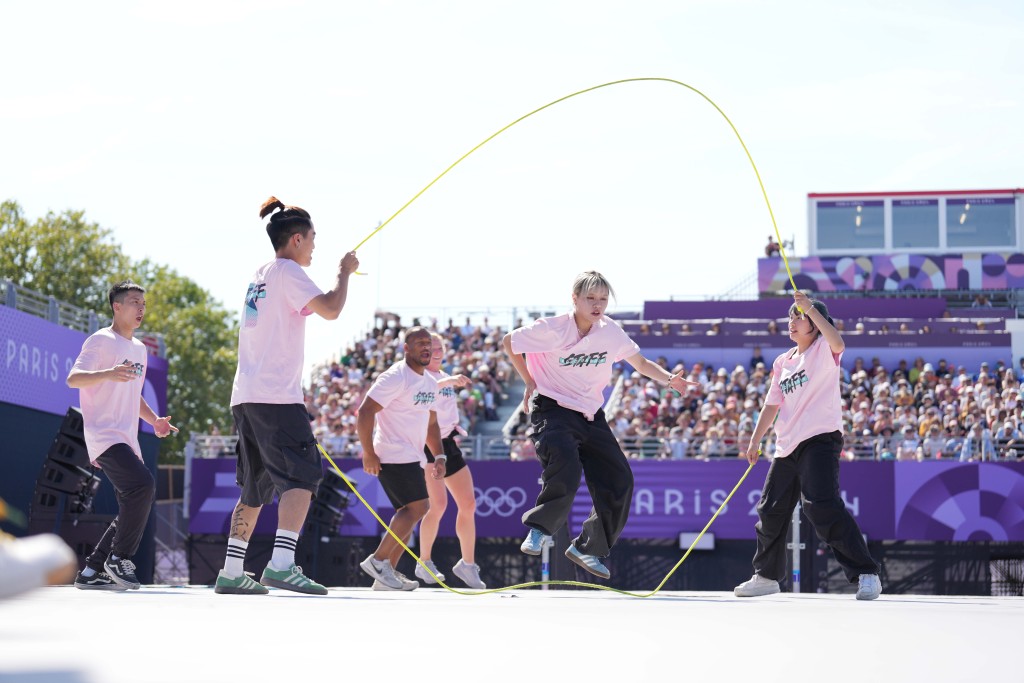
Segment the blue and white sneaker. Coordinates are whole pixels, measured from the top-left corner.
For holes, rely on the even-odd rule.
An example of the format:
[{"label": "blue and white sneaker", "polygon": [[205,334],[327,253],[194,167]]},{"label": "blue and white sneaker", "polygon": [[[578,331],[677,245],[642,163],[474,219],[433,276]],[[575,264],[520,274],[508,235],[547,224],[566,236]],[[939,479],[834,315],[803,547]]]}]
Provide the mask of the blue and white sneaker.
[{"label": "blue and white sneaker", "polygon": [[858,578],[859,587],[856,596],[856,600],[873,600],[879,597],[882,591],[880,580],[878,574],[861,574]]},{"label": "blue and white sneaker", "polygon": [[521,545],[521,551],[526,554],[533,556],[538,556],[541,554],[544,542],[550,538],[541,531],[537,529],[531,528],[526,538]]},{"label": "blue and white sneaker", "polygon": [[573,544],[570,544],[565,553],[566,557],[587,571],[599,577],[606,579],[610,578],[610,572],[598,557],[580,552]]}]

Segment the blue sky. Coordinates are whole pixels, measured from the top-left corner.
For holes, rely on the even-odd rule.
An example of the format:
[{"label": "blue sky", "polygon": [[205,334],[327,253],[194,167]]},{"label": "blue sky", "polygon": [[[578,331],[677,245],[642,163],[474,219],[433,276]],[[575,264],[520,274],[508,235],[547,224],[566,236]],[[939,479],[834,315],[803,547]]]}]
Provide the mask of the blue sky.
[{"label": "blue sky", "polygon": [[[273,255],[256,211],[268,194],[310,210],[319,232],[311,277],[329,287],[338,259],[463,153],[523,113],[576,90],[618,79],[650,76],[677,79],[701,89],[731,117],[757,162],[784,239],[795,237],[797,256],[806,252],[807,192],[1019,188],[1024,147],[1024,4],[1009,2],[630,2],[307,2],[186,0],[180,2],[6,3],[2,6],[4,86],[0,96],[0,195],[20,202],[30,217],[73,207],[111,230],[133,258],[152,257],[195,279],[231,308],[239,308],[250,273]],[[617,289],[619,309],[662,298],[702,298],[719,294],[751,274],[772,226],[754,174],[726,122],[705,101],[685,89],[658,82],[616,86],[570,100],[515,126],[460,164],[359,251],[365,276],[353,281],[348,308],[340,321],[309,324],[306,360],[326,358],[366,328],[376,307],[406,312],[492,311],[491,319],[506,324],[512,309],[564,307],[573,275],[590,267],[605,272]]]}]

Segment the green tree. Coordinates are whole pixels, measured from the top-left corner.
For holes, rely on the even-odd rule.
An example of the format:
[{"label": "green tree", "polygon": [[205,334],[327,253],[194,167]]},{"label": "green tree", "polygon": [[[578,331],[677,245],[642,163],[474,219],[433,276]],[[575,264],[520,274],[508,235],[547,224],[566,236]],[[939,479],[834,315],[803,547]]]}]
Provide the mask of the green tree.
[{"label": "green tree", "polygon": [[0,277],[10,278],[14,283],[109,317],[110,313],[107,296],[112,274],[129,272],[131,261],[112,238],[112,232],[86,220],[82,211],[65,211],[60,214],[50,213],[31,222],[24,217],[21,207],[13,201],[4,201],[0,206]]},{"label": "green tree", "polygon": [[[202,287],[168,267],[145,260],[135,265],[132,278],[147,289],[147,309],[144,325],[145,331],[163,334],[166,346],[168,365],[168,411],[184,436],[190,431],[205,432],[210,423],[217,424],[225,434],[231,421],[229,402],[237,359],[237,323],[232,315]],[[165,459],[182,455],[185,441],[182,437],[162,440],[161,454]]]},{"label": "green tree", "polygon": [[112,232],[85,220],[83,211],[67,211],[28,221],[16,201],[0,202],[0,277],[97,313],[101,318],[110,319],[107,292],[112,281],[129,276],[147,289],[147,312],[143,327],[146,332],[163,334],[168,358],[168,410],[183,436],[161,440],[161,460],[166,462],[182,456],[188,431],[205,432],[212,421],[223,429],[230,422],[229,400],[237,356],[237,324],[235,317],[198,284],[169,267],[144,260],[135,264],[112,238]]}]

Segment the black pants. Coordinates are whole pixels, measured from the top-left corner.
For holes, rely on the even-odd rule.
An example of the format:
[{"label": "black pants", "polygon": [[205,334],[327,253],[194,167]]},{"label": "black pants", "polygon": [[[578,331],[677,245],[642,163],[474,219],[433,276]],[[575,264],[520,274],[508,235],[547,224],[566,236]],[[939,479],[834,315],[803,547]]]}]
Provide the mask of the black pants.
[{"label": "black pants", "polygon": [[598,411],[593,421],[589,421],[580,413],[560,406],[550,398],[537,396],[531,414],[537,453],[543,467],[542,486],[536,506],[523,515],[523,524],[552,536],[567,520],[583,474],[593,501],[593,508],[574,544],[583,553],[603,557],[607,556],[626,524],[633,495],[634,480],[628,461],[607,424],[603,411]]},{"label": "black pants", "polygon": [[804,513],[812,524],[818,537],[830,547],[849,581],[855,582],[860,574],[879,574],[879,565],[872,559],[856,522],[841,499],[839,484],[839,456],[843,441],[841,433],[837,431],[818,435],[801,442],[790,455],[772,460],[757,509],[760,522],[756,523],[757,548],[753,561],[754,572],[767,579],[781,580],[785,577],[787,555],[786,540],[787,528],[798,500],[802,500]]},{"label": "black pants", "polygon": [[118,515],[105,532],[86,561],[86,566],[98,571],[103,571],[103,564],[111,554],[130,559],[137,550],[147,523],[155,494],[155,481],[150,471],[127,444],[114,444],[95,460],[114,487],[119,505]]}]

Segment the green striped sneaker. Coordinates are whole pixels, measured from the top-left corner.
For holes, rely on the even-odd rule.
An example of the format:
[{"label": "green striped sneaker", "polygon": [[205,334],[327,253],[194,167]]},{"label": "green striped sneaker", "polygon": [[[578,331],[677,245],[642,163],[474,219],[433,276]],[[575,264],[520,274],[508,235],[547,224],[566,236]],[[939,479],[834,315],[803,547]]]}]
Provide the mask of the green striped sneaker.
[{"label": "green striped sneaker", "polygon": [[249,573],[244,573],[239,577],[231,577],[226,575],[222,569],[218,575],[215,586],[215,593],[224,594],[237,594],[264,595],[269,593],[268,589],[253,580]]},{"label": "green striped sneaker", "polygon": [[328,589],[306,577],[299,566],[292,564],[290,568],[280,571],[272,569],[269,565],[265,568],[260,581],[263,585],[307,594],[326,595]]}]

